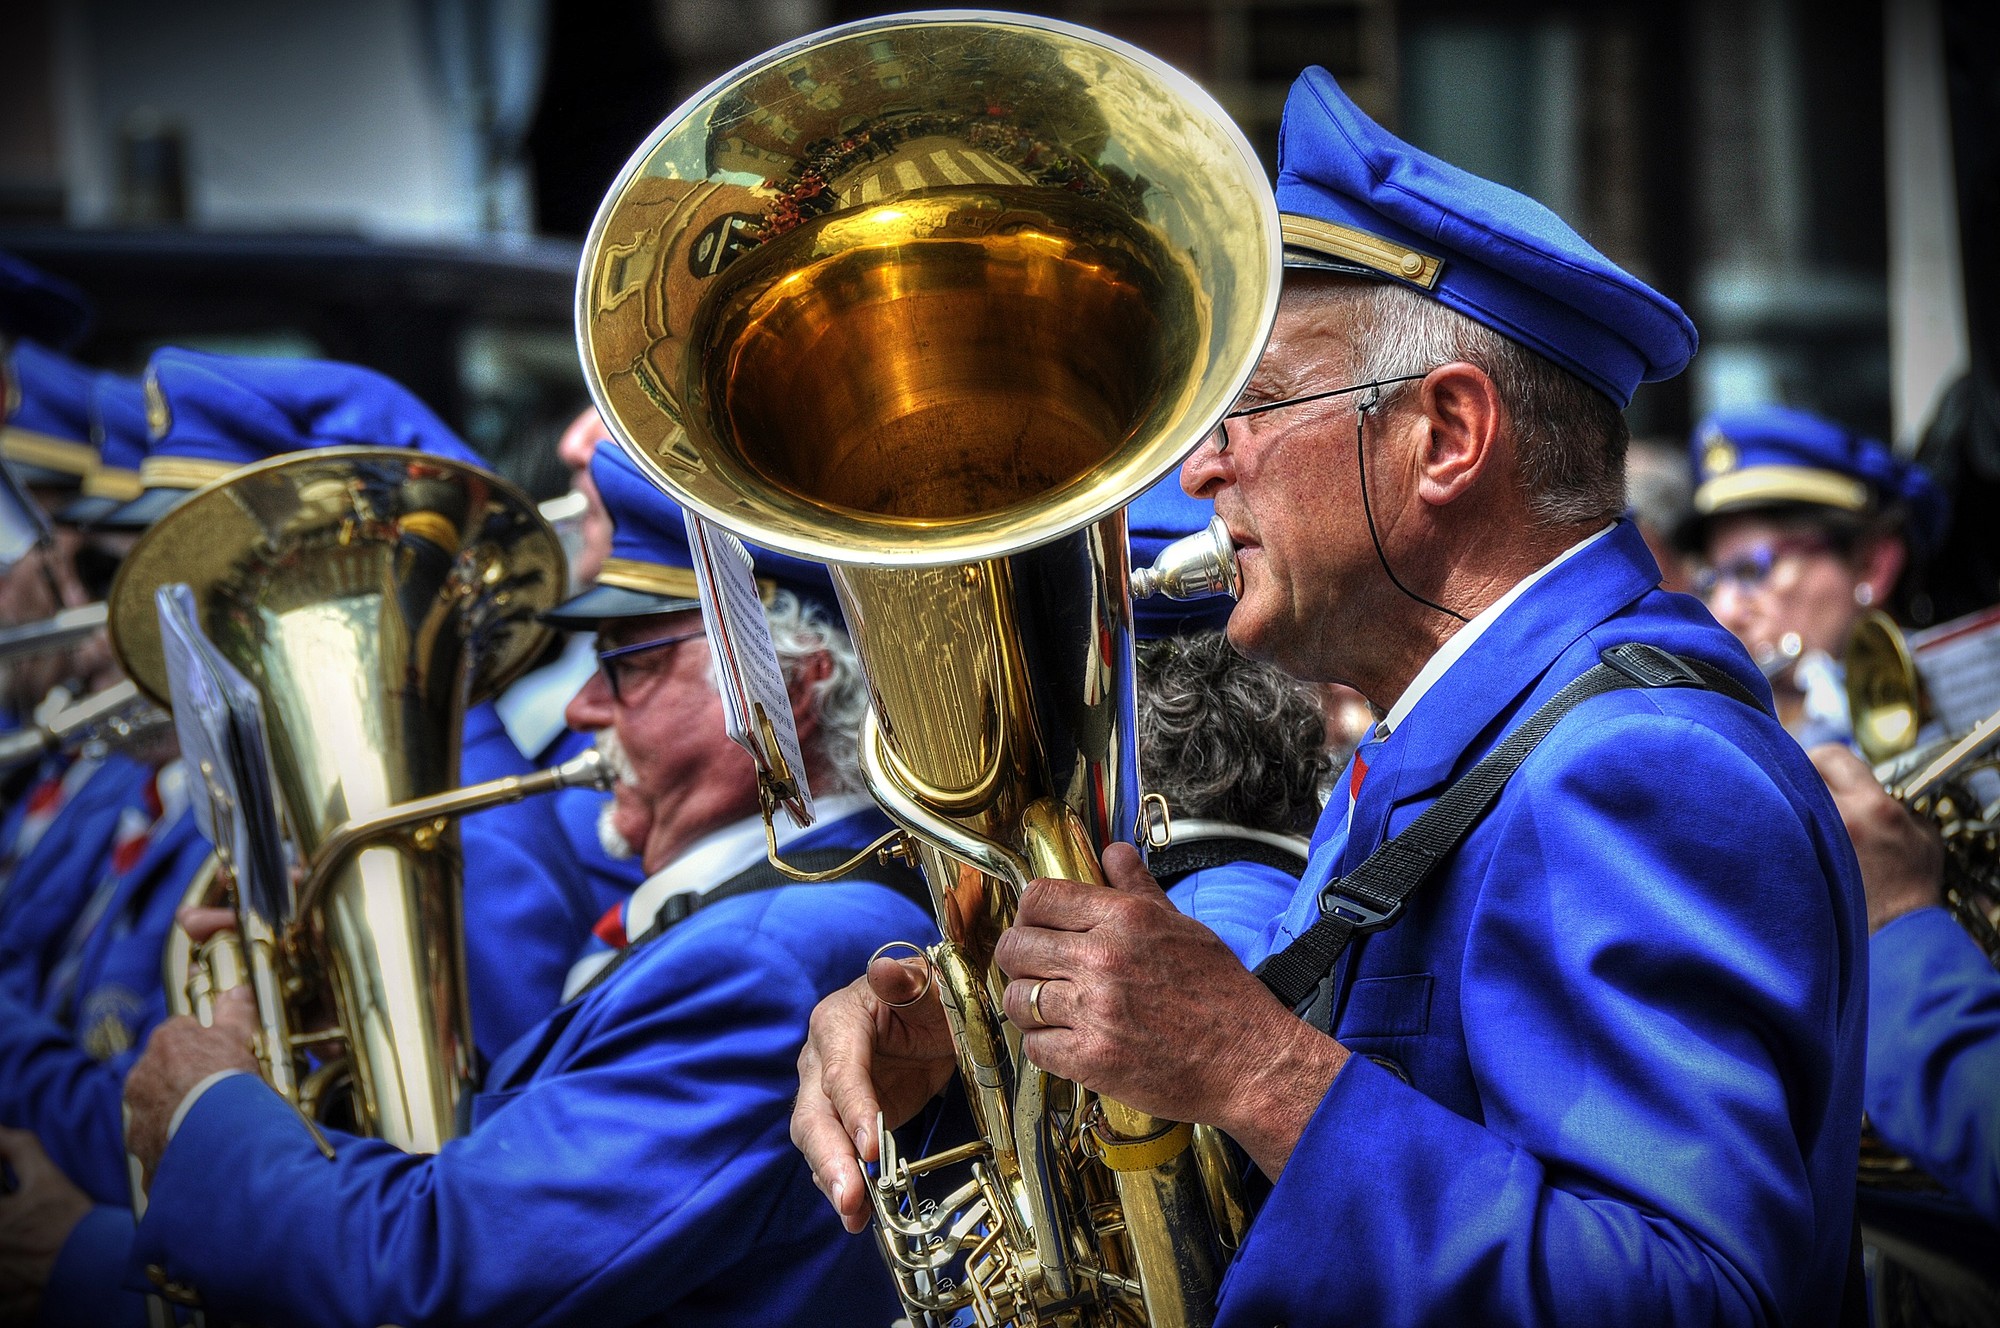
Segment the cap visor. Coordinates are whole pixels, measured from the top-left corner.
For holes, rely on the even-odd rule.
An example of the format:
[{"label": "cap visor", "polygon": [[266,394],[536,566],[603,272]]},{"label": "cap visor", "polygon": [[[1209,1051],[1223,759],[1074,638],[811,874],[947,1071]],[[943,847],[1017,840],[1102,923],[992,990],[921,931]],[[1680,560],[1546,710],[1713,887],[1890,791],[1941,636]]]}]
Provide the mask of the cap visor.
[{"label": "cap visor", "polygon": [[609,620],[643,617],[684,611],[701,607],[698,599],[657,594],[598,584],[538,616],[539,620],[550,625],[573,629],[587,629]]},{"label": "cap visor", "polygon": [[56,522],[77,527],[91,527],[99,524],[123,505],[118,499],[99,495],[78,497],[56,512],[53,518]]},{"label": "cap visor", "polygon": [[146,490],[139,497],[119,506],[93,523],[93,528],[113,530],[143,530],[192,494],[192,490],[155,488]]}]

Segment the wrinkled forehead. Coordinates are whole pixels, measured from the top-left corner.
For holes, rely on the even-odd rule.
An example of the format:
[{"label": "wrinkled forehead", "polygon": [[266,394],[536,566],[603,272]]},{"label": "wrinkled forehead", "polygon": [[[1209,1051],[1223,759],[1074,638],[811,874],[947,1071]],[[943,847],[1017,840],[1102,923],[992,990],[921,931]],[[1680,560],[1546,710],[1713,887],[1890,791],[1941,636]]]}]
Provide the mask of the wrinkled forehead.
[{"label": "wrinkled forehead", "polygon": [[1294,376],[1301,372],[1344,372],[1354,361],[1354,343],[1363,321],[1360,298],[1372,283],[1342,276],[1290,269],[1286,271],[1278,313],[1258,370],[1259,375]]}]

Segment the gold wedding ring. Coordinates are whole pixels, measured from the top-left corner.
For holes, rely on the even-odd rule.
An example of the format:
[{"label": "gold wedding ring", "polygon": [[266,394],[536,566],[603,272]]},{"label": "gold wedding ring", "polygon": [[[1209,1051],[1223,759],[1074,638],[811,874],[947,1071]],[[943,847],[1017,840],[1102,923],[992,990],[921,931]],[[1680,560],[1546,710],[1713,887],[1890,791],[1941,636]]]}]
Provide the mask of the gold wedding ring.
[{"label": "gold wedding ring", "polygon": [[1036,980],[1030,988],[1027,999],[1028,1009],[1036,1028],[1045,1028],[1049,1026],[1040,1009],[1039,1002],[1042,991],[1048,980]]}]

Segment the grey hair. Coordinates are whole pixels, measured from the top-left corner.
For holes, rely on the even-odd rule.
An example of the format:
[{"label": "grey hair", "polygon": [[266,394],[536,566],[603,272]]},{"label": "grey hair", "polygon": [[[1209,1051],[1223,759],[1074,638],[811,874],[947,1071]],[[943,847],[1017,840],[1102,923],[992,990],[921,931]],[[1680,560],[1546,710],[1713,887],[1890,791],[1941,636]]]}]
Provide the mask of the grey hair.
[{"label": "grey hair", "polygon": [[[1621,410],[1607,396],[1538,353],[1436,301],[1392,282],[1343,282],[1332,288],[1354,301],[1360,314],[1352,370],[1356,383],[1425,372],[1456,360],[1471,363],[1493,379],[1512,426],[1530,511],[1538,521],[1551,526],[1598,524],[1617,518],[1625,505],[1624,466],[1629,430]],[[1414,383],[1386,388],[1384,398],[1393,401]]]},{"label": "grey hair", "polygon": [[1329,768],[1324,715],[1318,691],[1271,666],[1238,656],[1220,631],[1140,643],[1138,651],[1138,748],[1146,788],[1163,796],[1174,816],[1226,821],[1254,829],[1287,833],[1308,830],[1320,812],[1319,790]]},{"label": "grey hair", "polygon": [[823,608],[780,589],[766,609],[766,619],[788,684],[795,680],[800,666],[816,655],[825,654],[832,665],[829,674],[812,685],[811,704],[819,725],[817,752],[822,761],[831,787],[815,787],[815,794],[864,793],[858,762],[858,733],[870,699],[857,653],[846,633]]}]

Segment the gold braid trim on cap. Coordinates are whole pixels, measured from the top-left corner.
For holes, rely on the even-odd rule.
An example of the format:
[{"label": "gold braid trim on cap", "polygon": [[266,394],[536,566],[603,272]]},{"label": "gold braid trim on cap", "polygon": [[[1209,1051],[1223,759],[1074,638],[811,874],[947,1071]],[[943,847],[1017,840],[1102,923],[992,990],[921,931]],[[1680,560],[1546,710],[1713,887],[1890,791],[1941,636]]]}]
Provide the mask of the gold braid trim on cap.
[{"label": "gold braid trim on cap", "polygon": [[14,426],[0,430],[0,453],[10,460],[79,477],[86,476],[97,464],[97,451],[89,445]]},{"label": "gold braid trim on cap", "polygon": [[[594,583],[640,592],[691,600],[700,598],[697,575],[692,568],[652,563],[616,557],[606,557]],[[768,605],[774,597],[777,589],[775,582],[762,578],[756,578],[760,600]]]},{"label": "gold braid trim on cap", "polygon": [[1297,214],[1280,214],[1283,244],[1360,265],[1429,290],[1435,288],[1444,261],[1359,229]]},{"label": "gold braid trim on cap", "polygon": [[146,487],[139,471],[114,467],[98,466],[85,476],[81,488],[83,496],[107,498],[121,502],[129,502],[139,497]]},{"label": "gold braid trim on cap", "polygon": [[199,489],[240,469],[236,463],[208,459],[170,456],[145,457],[139,471],[144,488],[183,489]]},{"label": "gold braid trim on cap", "polygon": [[1760,465],[1724,473],[1701,484],[1693,499],[1695,511],[1706,516],[1731,508],[1785,502],[1810,504],[1857,512],[1870,506],[1870,493],[1866,483],[1838,472],[1794,466]]}]

